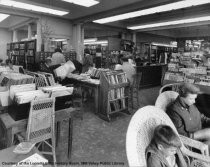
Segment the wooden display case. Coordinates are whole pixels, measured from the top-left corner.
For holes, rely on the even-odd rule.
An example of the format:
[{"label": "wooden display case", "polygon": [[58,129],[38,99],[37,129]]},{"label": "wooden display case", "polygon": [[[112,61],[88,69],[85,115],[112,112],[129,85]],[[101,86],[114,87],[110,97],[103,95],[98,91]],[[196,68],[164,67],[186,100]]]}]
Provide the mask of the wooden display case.
[{"label": "wooden display case", "polygon": [[130,114],[128,110],[128,98],[129,84],[126,77],[124,72],[120,71],[104,71],[101,73],[100,80],[101,85],[100,88],[100,102],[101,102],[100,106],[99,117],[107,121],[111,121],[111,117],[110,116],[116,113],[123,113]]}]

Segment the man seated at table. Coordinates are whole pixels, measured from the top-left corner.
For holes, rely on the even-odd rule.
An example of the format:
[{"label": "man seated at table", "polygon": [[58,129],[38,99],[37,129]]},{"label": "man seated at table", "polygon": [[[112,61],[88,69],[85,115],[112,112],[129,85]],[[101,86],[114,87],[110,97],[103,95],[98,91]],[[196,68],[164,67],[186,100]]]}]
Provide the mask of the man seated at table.
[{"label": "man seated at table", "polygon": [[45,62],[40,64],[40,71],[53,74],[53,71],[51,67],[50,69],[50,67],[52,63],[52,59],[49,57],[48,56],[45,60]]},{"label": "man seated at table", "polygon": [[180,92],[179,96],[177,98],[172,104],[167,107],[167,113],[173,122],[177,129],[179,133],[179,134],[190,137],[190,138],[203,141],[210,146],[210,118],[208,118],[199,112],[197,108],[194,104],[198,94],[200,94],[200,89],[196,86],[192,84],[188,83],[183,83],[183,85],[181,85]]},{"label": "man seated at table", "polygon": [[121,66],[116,66],[115,70],[123,70],[126,74],[127,78],[131,85],[132,85],[134,77],[133,79],[133,75],[136,74],[136,71],[132,64],[131,65],[128,61],[129,57],[125,56],[121,58],[122,64]]}]

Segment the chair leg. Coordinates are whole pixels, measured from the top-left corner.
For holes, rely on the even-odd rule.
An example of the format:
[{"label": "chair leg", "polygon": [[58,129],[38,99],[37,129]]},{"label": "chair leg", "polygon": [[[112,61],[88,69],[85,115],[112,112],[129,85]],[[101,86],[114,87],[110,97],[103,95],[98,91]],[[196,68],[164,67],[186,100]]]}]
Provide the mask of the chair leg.
[{"label": "chair leg", "polygon": [[52,139],[52,147],[53,159],[54,167],[57,167],[56,155],[55,146],[55,139],[56,138]]}]

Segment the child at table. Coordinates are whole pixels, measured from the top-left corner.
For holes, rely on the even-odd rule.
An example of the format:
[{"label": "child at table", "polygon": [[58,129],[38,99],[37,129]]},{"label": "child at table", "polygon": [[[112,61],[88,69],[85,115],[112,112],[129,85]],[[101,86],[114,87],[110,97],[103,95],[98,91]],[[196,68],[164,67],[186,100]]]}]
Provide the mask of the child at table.
[{"label": "child at table", "polygon": [[187,167],[182,154],[180,150],[181,144],[181,142],[178,136],[177,135],[170,126],[164,125],[161,125],[157,126],[154,132],[154,134],[150,144],[149,145],[146,150],[146,155],[147,167]]}]

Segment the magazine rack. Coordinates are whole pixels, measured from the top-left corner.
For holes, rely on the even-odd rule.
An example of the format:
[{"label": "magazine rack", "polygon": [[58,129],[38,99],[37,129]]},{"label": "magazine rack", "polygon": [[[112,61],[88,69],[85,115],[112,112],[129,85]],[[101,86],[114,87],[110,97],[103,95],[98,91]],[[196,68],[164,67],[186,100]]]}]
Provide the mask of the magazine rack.
[{"label": "magazine rack", "polygon": [[109,121],[111,120],[110,116],[113,114],[118,113],[125,113],[130,114],[128,110],[128,98],[129,88],[129,84],[126,77],[124,72],[120,71],[103,71],[102,73],[101,71],[100,82],[101,83],[100,90],[100,99],[101,103],[100,106],[99,117],[107,121]]}]

